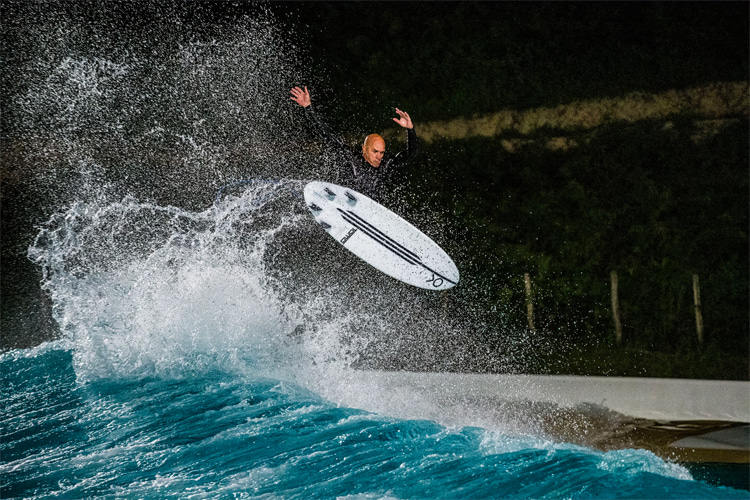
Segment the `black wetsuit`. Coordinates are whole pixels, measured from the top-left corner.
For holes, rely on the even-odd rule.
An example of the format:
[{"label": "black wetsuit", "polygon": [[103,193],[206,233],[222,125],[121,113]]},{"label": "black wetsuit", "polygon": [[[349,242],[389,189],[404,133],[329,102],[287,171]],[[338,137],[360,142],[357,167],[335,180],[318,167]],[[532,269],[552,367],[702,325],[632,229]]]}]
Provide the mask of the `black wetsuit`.
[{"label": "black wetsuit", "polygon": [[407,129],[407,139],[406,148],[395,155],[384,155],[379,167],[374,167],[367,163],[362,154],[361,150],[357,151],[346,145],[341,137],[334,133],[329,128],[314,111],[311,105],[305,108],[306,115],[326,141],[338,151],[346,170],[341,183],[348,185],[354,189],[377,201],[381,198],[381,191],[386,178],[392,171],[415,157],[418,152],[418,139],[414,129]]}]

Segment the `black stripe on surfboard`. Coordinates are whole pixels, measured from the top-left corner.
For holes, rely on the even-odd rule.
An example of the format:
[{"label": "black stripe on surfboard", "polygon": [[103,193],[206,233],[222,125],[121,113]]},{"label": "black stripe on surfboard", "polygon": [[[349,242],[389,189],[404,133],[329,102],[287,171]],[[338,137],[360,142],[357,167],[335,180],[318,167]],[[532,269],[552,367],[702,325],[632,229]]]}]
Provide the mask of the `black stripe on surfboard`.
[{"label": "black stripe on surfboard", "polygon": [[398,248],[404,253],[410,256],[417,261],[421,261],[421,259],[418,255],[397,242],[368,222],[361,217],[357,214],[351,211],[347,211],[345,212],[339,208],[338,210],[342,213],[345,213],[358,220],[362,224],[366,225],[368,227],[377,234],[383,239],[391,243]]},{"label": "black stripe on surfboard", "polygon": [[350,223],[377,242],[395,254],[413,265],[418,265],[437,276],[455,285],[458,283],[435,271],[421,262],[421,258],[416,254],[394,240],[358,215],[350,211],[345,211],[340,208],[336,209],[341,213],[344,220]]},{"label": "black stripe on surfboard", "polygon": [[346,213],[342,212],[342,218],[346,221],[383,246],[412,265],[420,265],[421,263],[418,256],[412,257],[411,252],[408,253],[401,251],[400,246],[387,236],[383,237],[365,225],[364,225]]}]

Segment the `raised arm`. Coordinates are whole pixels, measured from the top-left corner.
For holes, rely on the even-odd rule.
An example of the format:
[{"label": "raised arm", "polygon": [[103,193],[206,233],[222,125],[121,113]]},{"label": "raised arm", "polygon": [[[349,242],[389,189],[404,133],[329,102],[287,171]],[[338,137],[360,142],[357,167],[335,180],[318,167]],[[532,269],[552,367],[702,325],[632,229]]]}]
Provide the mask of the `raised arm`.
[{"label": "raised arm", "polygon": [[301,88],[297,86],[291,89],[291,99],[304,108],[305,115],[314,126],[326,142],[330,145],[342,151],[347,151],[351,156],[351,151],[340,136],[333,132],[329,127],[314,110],[311,104],[311,98],[307,87]]},{"label": "raised arm", "polygon": [[419,141],[412,121],[408,113],[396,108],[396,113],[400,116],[397,118],[393,118],[394,121],[407,130],[407,136],[406,149],[398,153],[395,158],[396,164],[413,159],[419,152]]}]

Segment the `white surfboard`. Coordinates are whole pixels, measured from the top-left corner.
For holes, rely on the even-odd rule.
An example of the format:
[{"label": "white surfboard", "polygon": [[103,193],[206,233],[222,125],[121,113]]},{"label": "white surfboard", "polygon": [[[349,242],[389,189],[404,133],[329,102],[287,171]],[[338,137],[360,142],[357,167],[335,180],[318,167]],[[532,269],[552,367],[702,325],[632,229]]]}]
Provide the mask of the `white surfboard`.
[{"label": "white surfboard", "polygon": [[304,189],[304,198],[315,219],[329,235],[358,257],[387,275],[414,286],[432,290],[443,290],[455,286],[459,280],[459,272],[451,258],[432,240],[404,219],[366,196],[351,189],[328,183],[315,181],[307,184]]}]

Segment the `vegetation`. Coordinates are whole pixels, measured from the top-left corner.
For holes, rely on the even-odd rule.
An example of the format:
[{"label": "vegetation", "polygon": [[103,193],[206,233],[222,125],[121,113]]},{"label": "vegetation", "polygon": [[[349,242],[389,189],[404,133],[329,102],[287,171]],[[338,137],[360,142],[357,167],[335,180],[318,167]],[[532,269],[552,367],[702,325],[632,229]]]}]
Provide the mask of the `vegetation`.
[{"label": "vegetation", "polygon": [[[694,141],[696,127],[691,119],[667,123],[657,121],[611,125],[573,136],[578,146],[567,150],[550,150],[544,135],[510,153],[498,139],[478,138],[430,144],[427,163],[413,168],[430,173],[411,171],[413,202],[453,207],[455,226],[472,228],[456,245],[472,247],[472,265],[477,273],[492,272],[504,277],[505,284],[492,289],[500,309],[513,311],[509,323],[521,328],[526,322],[522,273],[530,273],[534,287],[536,327],[580,344],[615,344],[610,302],[610,270],[618,271],[626,346],[665,353],[696,352],[708,347],[732,355],[748,353],[748,194],[748,126],[745,120],[727,123],[708,138]],[[700,275],[707,345],[699,346],[695,331],[692,273]],[[733,373],[747,373],[747,357]]]},{"label": "vegetation", "polygon": [[[462,254],[463,277],[492,284],[481,291],[503,325],[520,330],[527,326],[523,274],[531,275],[537,341],[542,345],[553,337],[556,348],[530,363],[536,372],[747,379],[750,330],[748,283],[748,23],[744,7],[736,3],[645,4],[525,3],[461,3],[433,4],[342,3],[302,4],[286,12],[324,83],[313,89],[342,133],[382,129],[391,106],[409,110],[426,142],[422,160],[393,182],[412,207],[444,208],[453,234],[442,241],[452,254]],[[611,309],[610,271],[618,271],[624,341],[617,347]],[[700,278],[705,341],[698,344],[693,303],[692,274]]]}]

